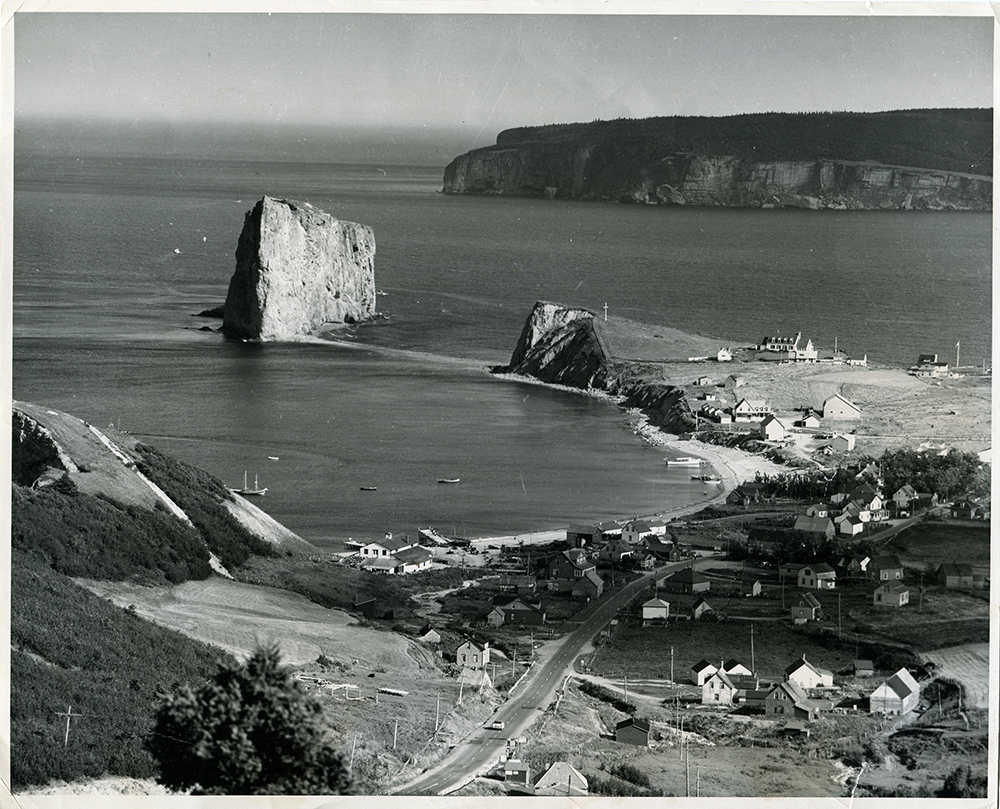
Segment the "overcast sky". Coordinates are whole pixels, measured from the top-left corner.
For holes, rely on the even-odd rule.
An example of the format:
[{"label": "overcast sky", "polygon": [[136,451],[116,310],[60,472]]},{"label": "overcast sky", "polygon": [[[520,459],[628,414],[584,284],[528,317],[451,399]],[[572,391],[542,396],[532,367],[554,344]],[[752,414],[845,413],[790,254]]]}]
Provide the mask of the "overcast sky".
[{"label": "overcast sky", "polygon": [[15,115],[111,118],[127,121],[212,121],[359,126],[457,127],[471,132],[477,146],[492,143],[498,131],[511,126],[657,115],[716,115],[758,111],[875,110],[926,107],[992,107],[992,17],[885,17],[604,15],[422,14],[268,14],[22,13],[15,14]]}]

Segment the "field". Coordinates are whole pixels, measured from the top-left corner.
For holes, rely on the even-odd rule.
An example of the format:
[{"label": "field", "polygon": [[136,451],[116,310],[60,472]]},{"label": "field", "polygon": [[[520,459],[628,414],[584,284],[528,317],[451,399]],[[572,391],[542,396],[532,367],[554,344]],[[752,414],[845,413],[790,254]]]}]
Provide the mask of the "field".
[{"label": "field", "polygon": [[990,530],[989,523],[980,526],[950,523],[945,521],[929,521],[916,524],[897,535],[886,550],[897,554],[903,563],[921,566],[930,573],[943,563],[961,562],[988,571],[990,560]]},{"label": "field", "polygon": [[963,686],[963,696],[966,705],[986,710],[989,705],[989,643],[977,643],[951,647],[921,654],[925,661],[935,664],[937,675],[959,683]]}]

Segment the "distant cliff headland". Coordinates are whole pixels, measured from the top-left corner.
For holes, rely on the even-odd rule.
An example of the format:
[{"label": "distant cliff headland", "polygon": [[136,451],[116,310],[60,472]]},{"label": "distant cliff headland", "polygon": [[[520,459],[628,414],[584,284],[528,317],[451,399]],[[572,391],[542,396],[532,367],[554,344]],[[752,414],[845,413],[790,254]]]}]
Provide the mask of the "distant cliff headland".
[{"label": "distant cliff headland", "polygon": [[665,117],[518,128],[499,133],[496,145],[474,150],[454,159],[445,170],[443,192],[454,194],[484,194],[674,205],[825,209],[914,209],[990,211],[992,206],[992,109],[932,109],[870,113],[773,113],[718,117]]}]

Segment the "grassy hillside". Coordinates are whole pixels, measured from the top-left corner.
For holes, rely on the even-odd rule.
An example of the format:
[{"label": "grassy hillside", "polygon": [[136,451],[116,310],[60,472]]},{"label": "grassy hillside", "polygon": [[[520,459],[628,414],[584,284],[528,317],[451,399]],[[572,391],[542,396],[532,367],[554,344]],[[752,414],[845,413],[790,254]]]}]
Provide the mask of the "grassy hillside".
[{"label": "grassy hillside", "polygon": [[[142,778],[154,775],[154,762],[142,745],[152,726],[152,705],[157,691],[182,682],[198,682],[213,674],[219,661],[227,657],[223,651],[194,641],[174,631],[163,629],[87,592],[37,558],[15,548],[12,561],[11,626],[11,777],[14,790],[56,779],[70,780],[108,773]],[[81,718],[71,721],[68,744],[64,743],[67,706]]]},{"label": "grassy hillside", "polygon": [[821,113],[770,113],[715,117],[659,117],[515,128],[499,133],[496,148],[506,148],[527,143],[548,144],[586,143],[613,144],[624,153],[644,145],[710,155],[730,155],[764,161],[834,159],[955,171],[983,175],[992,175],[992,109],[926,109],[869,113],[835,112]]}]

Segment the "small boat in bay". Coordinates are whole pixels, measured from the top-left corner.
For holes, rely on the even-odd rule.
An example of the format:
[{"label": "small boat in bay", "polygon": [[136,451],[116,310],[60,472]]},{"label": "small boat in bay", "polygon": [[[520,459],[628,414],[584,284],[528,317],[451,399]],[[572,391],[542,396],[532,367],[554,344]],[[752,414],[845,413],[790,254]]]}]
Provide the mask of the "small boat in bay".
[{"label": "small boat in bay", "polygon": [[247,473],[245,470],[244,477],[244,483],[242,489],[233,489],[234,492],[243,496],[263,496],[267,491],[267,487],[261,488],[260,489],[256,473],[254,487],[250,488],[248,485]]},{"label": "small boat in bay", "polygon": [[699,475],[692,475],[691,478],[693,480],[697,480],[707,482],[719,482],[722,480],[720,476],[708,474],[703,474]]},{"label": "small boat in bay", "polygon": [[457,484],[461,481],[459,478],[441,478],[436,481],[440,484]]},{"label": "small boat in bay", "polygon": [[375,486],[360,486],[360,490],[363,491],[377,491],[377,487]]}]

